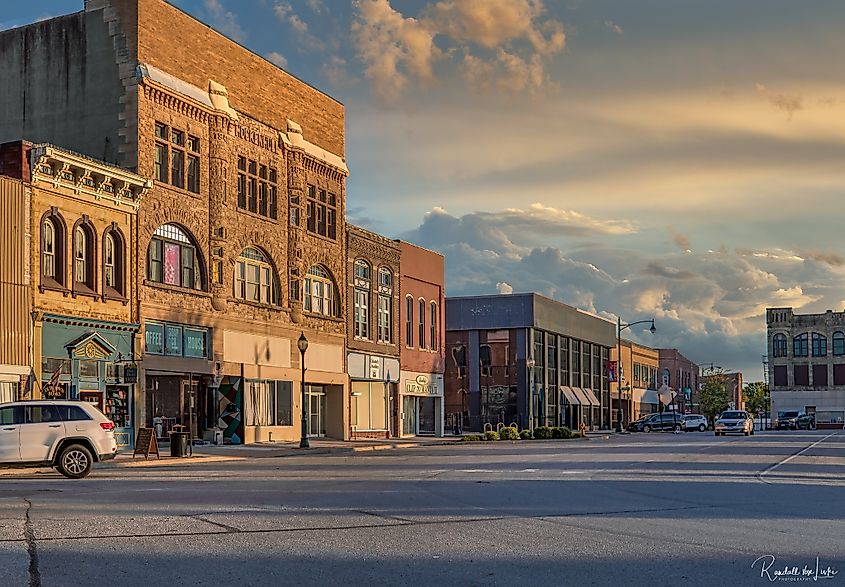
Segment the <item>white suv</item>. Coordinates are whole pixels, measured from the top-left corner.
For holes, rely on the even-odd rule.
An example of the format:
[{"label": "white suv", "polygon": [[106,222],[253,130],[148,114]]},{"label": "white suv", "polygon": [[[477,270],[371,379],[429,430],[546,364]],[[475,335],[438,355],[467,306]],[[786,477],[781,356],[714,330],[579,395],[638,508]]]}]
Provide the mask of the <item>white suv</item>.
[{"label": "white suv", "polygon": [[35,400],[0,404],[0,467],[53,467],[66,477],[79,479],[88,475],[94,462],[114,459],[117,450],[114,434],[114,423],[90,403],[78,401],[48,401]]}]

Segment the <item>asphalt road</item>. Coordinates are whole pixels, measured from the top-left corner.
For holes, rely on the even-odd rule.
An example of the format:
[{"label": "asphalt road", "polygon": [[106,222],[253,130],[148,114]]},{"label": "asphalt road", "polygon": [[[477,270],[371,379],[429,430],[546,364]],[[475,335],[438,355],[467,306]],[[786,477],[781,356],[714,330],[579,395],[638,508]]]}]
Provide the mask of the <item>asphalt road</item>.
[{"label": "asphalt road", "polygon": [[136,469],[101,469],[82,481],[71,481],[43,471],[0,477],[0,585],[88,586],[276,585],[766,585],[786,566],[810,573],[830,569],[837,573],[821,585],[845,585],[845,432],[801,431],[718,438],[709,433],[657,433],[561,442],[488,443],[415,448],[342,456],[285,457]]}]

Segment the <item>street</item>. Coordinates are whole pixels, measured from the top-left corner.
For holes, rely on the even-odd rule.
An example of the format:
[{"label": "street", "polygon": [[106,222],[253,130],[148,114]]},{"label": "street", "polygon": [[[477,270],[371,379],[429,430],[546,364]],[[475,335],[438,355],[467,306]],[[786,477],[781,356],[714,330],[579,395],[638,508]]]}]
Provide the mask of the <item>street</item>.
[{"label": "street", "polygon": [[328,585],[709,585],[764,585],[777,578],[774,570],[797,566],[804,580],[831,575],[824,585],[845,584],[843,489],[845,485],[845,434],[841,431],[797,431],[717,438],[711,433],[663,433],[597,436],[584,440],[452,444],[349,455],[315,455],[125,469],[99,469],[82,481],[67,480],[49,471],[26,471],[0,478],[0,563],[4,585]]}]

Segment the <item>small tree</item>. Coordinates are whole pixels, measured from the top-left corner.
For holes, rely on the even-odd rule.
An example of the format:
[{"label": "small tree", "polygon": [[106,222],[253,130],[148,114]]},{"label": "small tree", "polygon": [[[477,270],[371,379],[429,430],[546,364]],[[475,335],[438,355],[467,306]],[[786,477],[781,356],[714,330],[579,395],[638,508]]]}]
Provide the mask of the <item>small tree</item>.
[{"label": "small tree", "polygon": [[762,411],[766,411],[768,407],[768,390],[767,385],[763,382],[751,382],[744,387],[743,392],[743,398],[747,411],[757,415]]},{"label": "small tree", "polygon": [[702,413],[709,418],[713,418],[729,408],[730,404],[730,394],[728,390],[728,377],[720,371],[706,377],[699,394]]}]

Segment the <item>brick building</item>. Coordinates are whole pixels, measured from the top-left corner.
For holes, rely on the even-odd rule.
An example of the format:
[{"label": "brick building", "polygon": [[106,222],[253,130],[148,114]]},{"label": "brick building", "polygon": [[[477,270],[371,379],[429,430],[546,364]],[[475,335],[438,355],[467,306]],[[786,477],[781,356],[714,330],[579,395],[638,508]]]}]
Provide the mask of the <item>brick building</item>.
[{"label": "brick building", "polygon": [[211,427],[221,426],[230,442],[298,438],[302,406],[299,400],[300,356],[294,343],[302,332],[308,338],[306,404],[311,435],[346,438],[350,429],[345,361],[345,288],[340,287],[346,270],[345,219],[344,105],[273,65],[162,0],[86,0],[84,11],[0,32],[0,101],[5,115],[0,119],[0,141],[24,139],[60,144],[95,159],[106,160],[155,182],[132,219],[137,271],[126,277],[127,311],[140,325],[141,373],[135,399],[138,425],[187,426],[198,436]]},{"label": "brick building", "polygon": [[697,412],[699,404],[696,392],[699,388],[699,367],[676,349],[659,349],[659,357],[658,390],[665,384],[674,394],[668,406],[681,412],[690,411]]},{"label": "brick building", "polygon": [[401,248],[395,241],[352,225],[347,225],[348,262],[347,267],[347,300],[351,307],[347,309],[347,365],[350,381],[350,432],[352,438],[386,438],[396,435],[398,430],[398,408],[397,385],[400,379],[398,316],[399,312],[399,281]]},{"label": "brick building", "polygon": [[792,308],[767,308],[767,340],[769,380],[773,416],[782,411],[800,411],[814,415],[817,428],[842,428],[845,423],[845,312],[828,311],[820,314],[795,314]]},{"label": "brick building", "polygon": [[130,172],[51,145],[17,142],[0,146],[0,156],[13,155],[24,163],[17,176],[27,188],[28,222],[27,231],[32,237],[24,254],[32,302],[33,398],[78,399],[94,403],[116,423],[116,441],[121,446],[130,446],[133,440],[135,398],[137,394],[137,359],[141,344],[136,306],[132,304],[136,280],[132,252],[135,247],[137,209],[153,182]]},{"label": "brick building", "polygon": [[444,432],[444,386],[443,377],[445,365],[444,336],[444,257],[440,254],[400,240],[401,255],[400,274],[400,375],[397,428],[399,435],[431,434],[442,436]]},{"label": "brick building", "polygon": [[[659,354],[658,350],[638,344],[629,340],[621,339],[621,363],[618,356],[619,352],[617,347],[611,348],[611,359],[621,366],[620,375],[622,380],[621,387],[621,404],[623,412],[623,424],[627,424],[643,415],[658,411],[659,403],[657,395],[657,387],[659,364]],[[620,403],[619,384],[613,380],[610,384],[613,397],[614,408],[612,425],[616,425]]]}]

